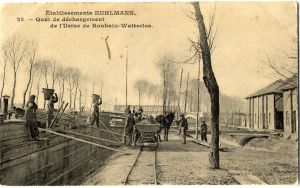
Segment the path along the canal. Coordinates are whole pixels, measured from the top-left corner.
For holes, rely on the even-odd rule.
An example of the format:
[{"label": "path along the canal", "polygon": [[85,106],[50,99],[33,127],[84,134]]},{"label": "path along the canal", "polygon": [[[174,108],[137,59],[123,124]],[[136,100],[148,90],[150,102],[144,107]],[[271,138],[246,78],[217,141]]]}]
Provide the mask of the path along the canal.
[{"label": "path along the canal", "polygon": [[[182,144],[182,136],[177,136],[174,132],[170,134],[170,141],[162,141],[157,151],[157,169],[156,167],[157,184],[170,185],[220,184],[240,184],[241,182],[245,184],[293,184],[296,182],[298,170],[297,165],[297,154],[290,154],[250,149],[228,145],[228,149],[224,152],[220,152],[221,169],[217,170],[213,170],[209,168],[208,159],[208,154],[209,148],[192,142],[190,137],[186,145]],[[143,151],[136,163],[134,168],[131,168],[135,161],[139,152],[139,148],[123,148],[128,154],[116,153],[107,160],[105,165],[97,172],[86,178],[83,185],[124,185],[127,175],[128,180],[126,184],[133,185],[137,185],[154,184],[154,179],[155,171],[153,167],[154,163],[154,151]],[[132,171],[128,177],[130,169]],[[222,146],[226,146],[224,143]]]}]

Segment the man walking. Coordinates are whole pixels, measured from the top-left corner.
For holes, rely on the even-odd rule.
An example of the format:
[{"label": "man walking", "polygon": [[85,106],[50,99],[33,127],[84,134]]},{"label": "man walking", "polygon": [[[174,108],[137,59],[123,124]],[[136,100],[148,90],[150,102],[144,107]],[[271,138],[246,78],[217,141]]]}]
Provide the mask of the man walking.
[{"label": "man walking", "polygon": [[182,130],[183,136],[183,144],[186,144],[186,136],[187,132],[186,132],[188,129],[188,124],[186,119],[184,115],[185,114],[181,114],[180,116],[181,118],[179,122],[179,129]]},{"label": "man walking", "polygon": [[201,126],[201,140],[207,142],[207,126],[205,122],[206,121],[202,121]]}]

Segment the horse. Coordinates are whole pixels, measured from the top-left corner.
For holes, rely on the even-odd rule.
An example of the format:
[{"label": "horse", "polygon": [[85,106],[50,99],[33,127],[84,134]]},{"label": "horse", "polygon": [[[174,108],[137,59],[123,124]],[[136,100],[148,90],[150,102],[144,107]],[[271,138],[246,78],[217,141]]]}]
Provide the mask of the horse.
[{"label": "horse", "polygon": [[164,140],[168,141],[168,138],[169,130],[175,117],[175,112],[170,112],[165,115],[165,116],[161,114],[161,115],[156,116],[155,121],[161,124],[161,129],[159,129],[158,134],[157,132],[159,141],[161,140],[160,138],[160,134],[163,127],[164,131]]},{"label": "horse", "polygon": [[164,140],[168,141],[168,138],[169,130],[172,124],[175,117],[175,112],[170,112],[165,116],[164,121]]},{"label": "horse", "polygon": [[156,116],[154,120],[158,123],[162,125],[161,126],[160,128],[157,132],[157,138],[160,143],[161,139],[160,134],[163,127],[164,117],[162,114],[157,116]]}]

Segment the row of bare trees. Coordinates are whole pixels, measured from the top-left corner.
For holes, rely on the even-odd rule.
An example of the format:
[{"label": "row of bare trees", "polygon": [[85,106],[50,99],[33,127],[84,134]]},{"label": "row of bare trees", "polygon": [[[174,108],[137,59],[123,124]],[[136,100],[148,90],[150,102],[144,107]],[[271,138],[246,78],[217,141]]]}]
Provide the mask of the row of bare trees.
[{"label": "row of bare trees", "polygon": [[[11,90],[11,109],[15,106],[16,89],[19,84],[26,86],[22,94],[22,108],[24,108],[26,100],[30,95],[35,94],[37,103],[39,104],[40,93],[42,88],[51,88],[53,89],[58,88],[59,101],[59,105],[63,102],[65,97],[68,93],[69,99],[69,108],[73,108],[75,109],[86,105],[87,95],[87,83],[89,79],[87,75],[77,68],[63,66],[54,59],[41,57],[38,56],[38,46],[36,42],[24,39],[20,36],[15,35],[4,42],[1,47],[2,83],[0,93],[0,109],[1,107],[3,94],[6,86],[8,67],[10,67],[13,73],[13,82]],[[20,73],[20,67],[23,67],[26,73],[22,72],[22,83],[17,83],[18,77]],[[45,102],[43,99],[43,108],[45,108]]]}]

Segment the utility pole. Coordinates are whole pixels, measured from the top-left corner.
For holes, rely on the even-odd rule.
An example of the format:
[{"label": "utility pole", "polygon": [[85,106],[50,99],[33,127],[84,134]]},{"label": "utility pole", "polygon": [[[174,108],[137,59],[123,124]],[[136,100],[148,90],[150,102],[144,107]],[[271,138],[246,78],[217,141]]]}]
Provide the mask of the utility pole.
[{"label": "utility pole", "polygon": [[166,110],[166,73],[164,65],[163,66],[163,73],[164,71],[163,75],[164,73],[163,87],[163,116]]},{"label": "utility pole", "polygon": [[181,113],[180,110],[181,112],[180,105],[181,91],[182,82],[183,68],[181,69],[180,84],[180,85],[178,97],[180,98],[178,98],[177,113],[177,118],[179,118],[179,114]]},{"label": "utility pole", "polygon": [[185,101],[184,110],[184,114],[186,114],[187,100],[188,86],[189,77],[189,73],[188,72],[187,78],[187,82],[185,94]]},{"label": "utility pole", "polygon": [[127,98],[128,94],[127,85],[128,71],[128,49],[126,45],[126,108],[127,110],[128,103],[127,102]]},{"label": "utility pole", "polygon": [[[103,97],[102,93],[103,89],[103,77],[101,80],[101,89],[100,93],[102,100],[103,103]],[[100,113],[101,111],[101,104],[100,106]]]},{"label": "utility pole", "polygon": [[197,87],[197,115],[196,126],[196,130],[195,135],[196,133],[196,139],[198,139],[198,135],[199,121],[199,117],[200,101],[200,57],[198,60],[198,72],[197,85],[198,89]]}]

